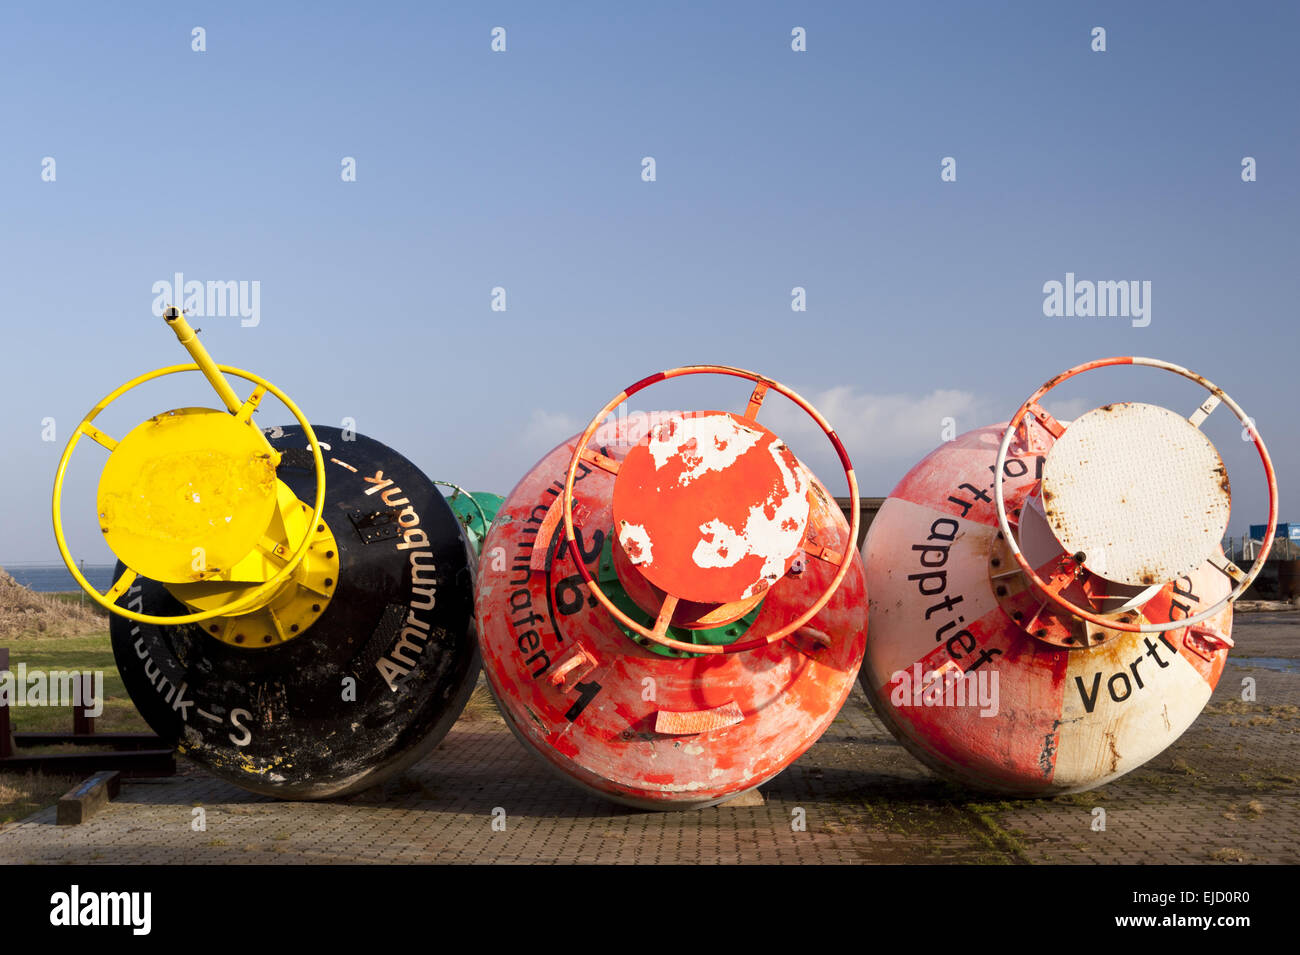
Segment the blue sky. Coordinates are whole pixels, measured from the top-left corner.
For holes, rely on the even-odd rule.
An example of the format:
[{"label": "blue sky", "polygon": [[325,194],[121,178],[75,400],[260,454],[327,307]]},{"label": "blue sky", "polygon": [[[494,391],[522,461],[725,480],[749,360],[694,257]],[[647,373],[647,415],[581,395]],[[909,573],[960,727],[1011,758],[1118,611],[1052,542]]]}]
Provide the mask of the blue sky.
[{"label": "blue sky", "polygon": [[[0,562],[55,558],[46,505],[54,468],[69,431],[95,401],[129,376],[185,357],[152,311],[154,283],[182,271],[187,279],[260,282],[260,323],[215,316],[194,321],[217,360],[258,371],[285,388],[316,422],[337,425],[346,416],[438,477],[504,493],[551,446],[577,429],[619,388],[659,368],[707,361],[747,366],[784,381],[821,405],[850,447],[865,494],[883,495],[940,437],[942,416],[963,430],[1005,419],[1034,387],[1061,369],[1106,354],[1147,354],[1187,365],[1215,380],[1252,412],[1276,460],[1284,500],[1300,459],[1294,420],[1300,179],[1295,42],[1300,8],[1289,4],[649,4],[474,4],[451,10],[428,4],[13,4],[0,8],[0,281],[4,290],[0,438],[6,459],[0,508]],[[1043,285],[1070,272],[1082,279],[1151,282],[1151,320],[1045,317]],[[1153,371],[1093,375],[1062,391],[1057,409],[1070,415],[1111,400],[1151,400],[1190,411],[1201,396]],[[1227,460],[1235,491],[1232,533],[1264,518],[1259,467],[1220,411],[1207,428]],[[107,557],[93,524],[93,484],[103,456],[92,449],[76,462],[68,510],[74,545],[91,560]],[[119,436],[147,413],[212,400],[198,377],[150,390],[105,421]],[[743,387],[695,383],[648,393],[642,408],[742,404]],[[777,409],[793,447],[840,492],[830,449]],[[940,161],[956,158],[957,181],[940,182]],[[1255,157],[1258,181],[1241,181],[1242,157]],[[807,311],[790,310],[792,287],[806,288]],[[791,51],[791,28],[806,29],[807,52]],[[356,158],[356,182],[340,180],[342,157]],[[1094,26],[1106,28],[1106,53],[1090,50]],[[490,50],[494,26],[506,28],[506,52]],[[657,181],[642,181],[642,157],[655,157]],[[506,289],[506,312],[489,308],[495,286]],[[206,52],[191,50],[193,27],[206,30]],[[43,419],[55,419],[57,442],[41,441]],[[56,181],[42,181],[45,156],[55,159]]]}]

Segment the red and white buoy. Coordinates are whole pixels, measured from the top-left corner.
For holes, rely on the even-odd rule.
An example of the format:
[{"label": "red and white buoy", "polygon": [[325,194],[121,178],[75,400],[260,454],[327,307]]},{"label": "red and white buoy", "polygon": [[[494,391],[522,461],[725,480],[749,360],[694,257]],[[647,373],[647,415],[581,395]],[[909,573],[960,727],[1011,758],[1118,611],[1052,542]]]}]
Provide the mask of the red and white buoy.
[{"label": "red and white buoy", "polygon": [[[817,421],[838,451],[854,499],[858,493],[852,466],[833,430],[810,404],[788,388],[750,372],[719,366],[691,366],[651,376],[622,392],[598,413],[585,432],[549,452],[509,493],[483,545],[475,600],[484,670],[508,724],[524,744],[573,781],[616,801],[648,809],[707,807],[770,780],[809,747],[828,726],[852,689],[867,638],[863,565],[855,548],[858,516],[846,522],[834,499],[780,439],[754,420],[769,389],[789,397]],[[736,376],[756,383],[744,414],[712,411],[656,413],[645,435],[632,432],[642,418],[604,419],[631,396],[659,380],[704,373]]]},{"label": "red and white buoy", "polygon": [[[1232,604],[1262,567],[1262,556],[1247,573],[1226,558],[1219,546],[1228,521],[1230,487],[1222,460],[1198,426],[1221,402],[1235,414],[1254,440],[1267,477],[1270,503],[1268,553],[1277,512],[1277,490],[1271,462],[1251,419],[1220,388],[1182,367],[1154,359],[1123,357],[1090,362],[1055,377],[1027,399],[1009,422],[971,431],[936,449],[904,477],[876,515],[864,547],[871,604],[872,637],[860,679],[882,719],[911,752],[939,774],[981,789],[1021,795],[1082,791],[1105,783],[1143,764],[1179,737],[1207,703],[1231,646]],[[1211,395],[1189,418],[1147,403],[1107,404],[1063,425],[1038,403],[1048,391],[1083,371],[1114,365],[1139,365],[1167,370],[1202,385]]]}]

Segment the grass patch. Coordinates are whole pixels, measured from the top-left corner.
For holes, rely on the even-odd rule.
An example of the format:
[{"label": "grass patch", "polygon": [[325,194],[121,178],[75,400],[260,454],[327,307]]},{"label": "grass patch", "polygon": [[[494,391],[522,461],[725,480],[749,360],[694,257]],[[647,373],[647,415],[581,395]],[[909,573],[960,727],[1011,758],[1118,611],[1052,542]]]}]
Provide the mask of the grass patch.
[{"label": "grass patch", "polygon": [[1207,853],[1208,858],[1213,861],[1227,863],[1245,863],[1249,857],[1247,853],[1239,849],[1226,847],[1213,850]]},{"label": "grass patch", "polygon": [[1269,793],[1295,788],[1295,781],[1289,781],[1284,777],[1279,777],[1275,775],[1271,775],[1258,779],[1252,779],[1247,782],[1245,788],[1258,792]]},{"label": "grass patch", "polygon": [[1059,794],[1048,798],[1051,803],[1072,805],[1093,808],[1098,803],[1107,800],[1107,793],[1097,790],[1093,790],[1084,792]]},{"label": "grass patch", "polygon": [[992,812],[1013,807],[1012,803],[970,803],[965,790],[944,782],[934,787],[926,796],[919,798],[901,797],[897,794],[862,793],[855,803],[864,812],[866,819],[848,819],[836,811],[834,819],[822,823],[821,831],[834,834],[856,832],[872,828],[908,836],[915,848],[909,853],[894,860],[900,862],[933,862],[949,860],[952,849],[944,844],[952,838],[965,839],[975,843],[968,849],[960,849],[962,860],[985,864],[1006,864],[1023,861],[1023,850],[1015,836],[1001,828],[992,817]]},{"label": "grass patch", "polygon": [[1294,704],[1263,704],[1230,699],[1205,705],[1203,712],[1218,715],[1242,715],[1251,714],[1262,715],[1282,720],[1290,720],[1300,718],[1300,705]]},{"label": "grass patch", "polygon": [[[114,661],[107,626],[107,612],[78,593],[36,593],[20,585],[0,568],[0,645],[9,649],[9,667],[16,677],[21,663],[29,675],[34,671],[99,671],[103,673],[103,711],[96,719],[97,732],[136,732],[149,730],[127,695]],[[78,777],[28,772],[0,773],[0,825],[22,819],[52,804],[81,781]],[[70,706],[23,706],[8,706],[10,728],[15,732],[72,732],[73,721]],[[79,747],[67,746],[22,748],[22,755],[74,751]]]},{"label": "grass patch", "polygon": [[[17,583],[12,576],[0,568],[0,646],[9,649],[9,668],[16,676],[20,663],[25,665],[27,671],[102,671],[104,710],[96,719],[97,732],[139,732],[149,730],[127,695],[113,657],[107,624],[108,612],[77,592],[57,593],[37,593]],[[10,723],[14,732],[72,732],[71,707],[9,706]]]},{"label": "grass patch", "polygon": [[1023,863],[1029,862],[1024,845],[1016,835],[1024,835],[1020,830],[1010,830],[1002,826],[997,819],[998,813],[1018,808],[1015,804],[1005,801],[980,803],[968,802],[961,807],[975,823],[974,832],[989,848],[1006,854],[998,860],[1004,863],[1013,861]]},{"label": "grass patch", "polygon": [[[113,658],[108,632],[104,630],[86,635],[61,636],[35,635],[8,641],[11,671],[16,673],[19,663],[25,664],[29,674],[34,670],[97,670],[103,672],[104,711],[96,720],[96,732],[147,732],[149,728],[137,711],[127,694]],[[11,726],[15,732],[72,732],[72,713],[70,707],[30,706],[11,706],[10,711]]]}]

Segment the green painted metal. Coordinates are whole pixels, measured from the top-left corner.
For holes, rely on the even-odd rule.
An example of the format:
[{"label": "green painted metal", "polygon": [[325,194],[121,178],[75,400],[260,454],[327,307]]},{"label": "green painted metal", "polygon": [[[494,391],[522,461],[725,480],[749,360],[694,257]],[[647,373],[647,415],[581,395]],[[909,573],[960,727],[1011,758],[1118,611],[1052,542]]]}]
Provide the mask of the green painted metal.
[{"label": "green painted metal", "polygon": [[[654,627],[655,617],[648,613],[633,601],[620,582],[613,564],[613,542],[614,534],[606,534],[596,577],[598,584],[614,604],[627,615],[645,627]],[[715,628],[693,629],[668,626],[668,637],[683,642],[713,645],[730,645],[746,633],[762,609],[763,600],[750,611],[733,622]],[[663,646],[645,638],[620,623],[619,628],[634,642],[656,654],[673,658],[682,658],[704,656]]]},{"label": "green painted metal", "polygon": [[502,496],[489,492],[470,492],[451,482],[435,480],[434,484],[453,489],[451,494],[447,496],[448,503],[465,529],[477,553],[504,499]]}]

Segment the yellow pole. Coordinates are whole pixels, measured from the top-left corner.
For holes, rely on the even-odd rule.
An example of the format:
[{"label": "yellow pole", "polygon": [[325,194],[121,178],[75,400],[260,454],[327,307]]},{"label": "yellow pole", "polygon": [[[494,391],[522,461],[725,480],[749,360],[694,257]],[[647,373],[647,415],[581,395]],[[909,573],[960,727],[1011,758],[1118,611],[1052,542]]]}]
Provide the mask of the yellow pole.
[{"label": "yellow pole", "polygon": [[[198,338],[196,332],[188,323],[180,309],[174,306],[166,306],[163,317],[214,389],[231,414],[238,414],[242,402]],[[278,466],[282,456],[269,442],[259,428],[257,432],[273,463]],[[260,401],[260,395],[255,391],[256,400],[250,399],[255,407],[256,401]],[[250,416],[248,423],[253,424]]]},{"label": "yellow pole", "polygon": [[196,333],[188,323],[180,309],[174,306],[168,306],[164,312],[164,318],[205,376],[216,391],[230,413],[234,414],[240,409],[241,401],[198,338]]}]

